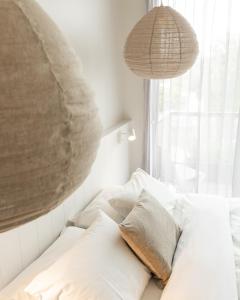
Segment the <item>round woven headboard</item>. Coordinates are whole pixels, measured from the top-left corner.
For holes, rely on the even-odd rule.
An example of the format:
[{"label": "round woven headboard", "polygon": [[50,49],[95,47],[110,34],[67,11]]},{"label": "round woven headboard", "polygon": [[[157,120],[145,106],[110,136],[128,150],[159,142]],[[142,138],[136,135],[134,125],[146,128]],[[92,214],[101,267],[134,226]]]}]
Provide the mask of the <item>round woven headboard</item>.
[{"label": "round woven headboard", "polygon": [[97,110],[91,95],[82,75],[81,65],[77,57],[56,26],[35,1],[31,0],[0,0],[0,87],[1,91],[0,96],[0,231],[4,231],[34,219],[46,213],[58,205],[78,187],[89,174],[91,166],[95,159],[101,135],[101,125]]}]

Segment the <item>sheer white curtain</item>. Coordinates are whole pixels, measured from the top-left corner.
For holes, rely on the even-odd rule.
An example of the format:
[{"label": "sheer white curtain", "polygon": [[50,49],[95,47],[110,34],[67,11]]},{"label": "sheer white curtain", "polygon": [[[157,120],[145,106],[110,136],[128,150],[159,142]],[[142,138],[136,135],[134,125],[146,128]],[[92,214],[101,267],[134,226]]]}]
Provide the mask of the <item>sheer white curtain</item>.
[{"label": "sheer white curtain", "polygon": [[[173,182],[181,191],[240,196],[240,140],[239,127],[240,87],[240,0],[165,0],[163,5],[168,5],[174,8],[187,18],[194,28],[198,37],[200,49],[200,53],[197,61],[192,69],[184,75],[176,79],[160,81],[153,80],[146,82],[148,98],[146,148],[146,168],[152,175],[165,181]],[[149,9],[156,5],[161,5],[161,0],[156,1],[149,1]]]}]

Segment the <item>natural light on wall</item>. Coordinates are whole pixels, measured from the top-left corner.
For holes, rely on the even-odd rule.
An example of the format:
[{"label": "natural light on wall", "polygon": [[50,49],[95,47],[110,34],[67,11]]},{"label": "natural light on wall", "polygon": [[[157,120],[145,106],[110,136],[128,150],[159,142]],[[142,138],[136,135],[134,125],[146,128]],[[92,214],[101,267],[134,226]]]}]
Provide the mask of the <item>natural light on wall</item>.
[{"label": "natural light on wall", "polygon": [[[238,180],[240,173],[240,135],[238,126],[239,118],[240,90],[240,20],[239,16],[240,6],[240,0],[190,0],[176,1],[165,1],[164,5],[169,5],[181,13],[192,25],[198,37],[200,51],[198,59],[191,71],[176,79],[160,81],[149,81],[149,113],[148,148],[146,160],[146,165],[151,174],[166,181],[170,181],[183,191],[228,195],[240,195],[240,190]],[[162,1],[149,1],[149,10],[155,5],[160,5]]]}]

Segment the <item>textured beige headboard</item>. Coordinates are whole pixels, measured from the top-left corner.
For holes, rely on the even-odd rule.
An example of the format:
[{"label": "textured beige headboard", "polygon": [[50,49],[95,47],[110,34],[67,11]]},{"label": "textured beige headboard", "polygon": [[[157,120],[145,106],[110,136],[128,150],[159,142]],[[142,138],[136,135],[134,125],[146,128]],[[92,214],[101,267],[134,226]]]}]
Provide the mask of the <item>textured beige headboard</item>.
[{"label": "textured beige headboard", "polygon": [[101,125],[97,110],[90,91],[84,80],[79,59],[72,49],[65,40],[58,28],[34,0],[0,0],[0,7],[0,105],[0,232],[7,230],[34,219],[46,213],[57,206],[77,188],[78,188],[89,173],[95,158],[101,135]]},{"label": "textured beige headboard", "polygon": [[102,139],[96,160],[93,165],[91,173],[81,187],[74,192],[63,204],[47,214],[29,223],[20,226],[15,229],[0,234],[0,290],[33,261],[57,238],[67,221],[69,217],[74,215],[78,211],[82,209],[102,188],[116,184],[121,184],[127,181],[129,175],[128,164],[128,142],[123,140],[122,144],[118,142],[118,132],[127,130],[128,126],[128,122],[124,121],[115,127],[108,130]]}]

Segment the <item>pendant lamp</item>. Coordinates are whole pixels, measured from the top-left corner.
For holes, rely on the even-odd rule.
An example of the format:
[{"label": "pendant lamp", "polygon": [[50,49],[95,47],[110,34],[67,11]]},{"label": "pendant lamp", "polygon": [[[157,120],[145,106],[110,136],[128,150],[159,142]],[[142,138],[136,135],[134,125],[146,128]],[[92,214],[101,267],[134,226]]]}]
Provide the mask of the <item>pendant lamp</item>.
[{"label": "pendant lamp", "polygon": [[198,44],[196,35],[188,21],[176,11],[170,7],[162,5],[154,8],[141,19],[133,28],[128,37],[125,45],[124,54],[125,60],[130,69],[137,75],[143,78],[150,79],[162,79],[173,78],[181,75],[191,68],[195,61],[198,53]]},{"label": "pendant lamp", "polygon": [[0,233],[40,217],[59,205],[81,185],[88,175],[96,156],[101,137],[101,121],[90,89],[85,81],[80,62],[78,56],[67,42],[61,32],[49,17],[34,0],[5,0],[0,2],[0,34],[1,38],[0,49],[0,151]]}]

